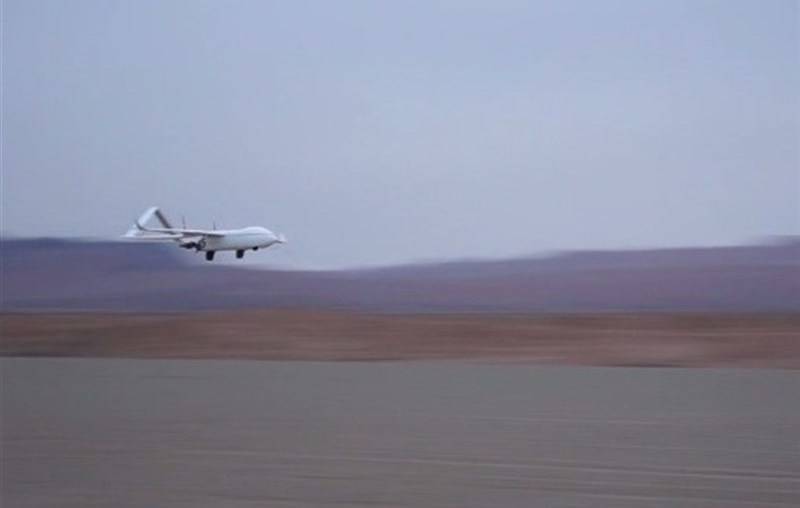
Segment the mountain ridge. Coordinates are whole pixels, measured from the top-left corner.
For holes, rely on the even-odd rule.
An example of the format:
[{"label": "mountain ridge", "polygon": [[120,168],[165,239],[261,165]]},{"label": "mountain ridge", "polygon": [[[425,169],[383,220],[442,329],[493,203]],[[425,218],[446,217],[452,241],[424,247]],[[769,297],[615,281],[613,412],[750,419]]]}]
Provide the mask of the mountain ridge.
[{"label": "mountain ridge", "polygon": [[0,245],[2,268],[2,311],[88,310],[93,311],[186,311],[267,308],[338,309],[377,312],[511,312],[534,313],[635,311],[715,311],[792,312],[800,310],[800,238],[758,245],[610,251],[577,251],[545,256],[490,260],[462,260],[373,268],[319,271],[251,268],[200,263],[169,245],[62,239],[16,239],[3,239]]}]

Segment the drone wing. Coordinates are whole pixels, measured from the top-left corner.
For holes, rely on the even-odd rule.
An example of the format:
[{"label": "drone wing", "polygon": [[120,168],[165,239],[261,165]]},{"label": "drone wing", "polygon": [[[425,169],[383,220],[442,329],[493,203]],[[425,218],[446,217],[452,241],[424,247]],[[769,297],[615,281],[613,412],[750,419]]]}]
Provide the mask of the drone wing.
[{"label": "drone wing", "polygon": [[[174,228],[158,207],[151,207],[146,210],[135,222],[124,236],[130,238],[149,240],[178,240],[188,237],[195,237],[199,236],[212,237],[221,237],[225,234],[218,231],[212,230],[189,229],[183,228]],[[155,216],[162,227],[153,228],[146,225]]]}]

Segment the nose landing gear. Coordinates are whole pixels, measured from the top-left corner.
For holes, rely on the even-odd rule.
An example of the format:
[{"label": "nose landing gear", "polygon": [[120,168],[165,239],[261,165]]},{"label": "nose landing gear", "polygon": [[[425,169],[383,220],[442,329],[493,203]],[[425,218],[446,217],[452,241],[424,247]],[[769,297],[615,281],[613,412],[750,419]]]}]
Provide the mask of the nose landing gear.
[{"label": "nose landing gear", "polygon": [[239,259],[243,258],[245,251],[243,250],[237,250],[236,253],[236,257]]}]

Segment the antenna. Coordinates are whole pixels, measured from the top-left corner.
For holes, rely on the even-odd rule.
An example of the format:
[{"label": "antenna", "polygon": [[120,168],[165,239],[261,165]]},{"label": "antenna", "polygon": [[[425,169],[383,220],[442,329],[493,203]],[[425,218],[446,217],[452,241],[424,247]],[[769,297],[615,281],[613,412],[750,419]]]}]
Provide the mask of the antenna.
[{"label": "antenna", "polygon": [[216,221],[212,221],[212,225],[213,225],[212,229],[215,230],[217,229],[216,225]]}]

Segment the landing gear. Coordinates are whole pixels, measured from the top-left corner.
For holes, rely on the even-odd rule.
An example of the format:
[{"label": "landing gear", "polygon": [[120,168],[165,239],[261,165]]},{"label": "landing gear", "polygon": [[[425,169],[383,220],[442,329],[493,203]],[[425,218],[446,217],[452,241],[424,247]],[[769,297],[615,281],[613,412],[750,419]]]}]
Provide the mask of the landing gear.
[{"label": "landing gear", "polygon": [[208,251],[205,253],[205,257],[207,261],[211,261],[214,259],[215,251]]},{"label": "landing gear", "polygon": [[243,250],[237,250],[236,253],[236,257],[239,259],[243,258],[245,251]]},{"label": "landing gear", "polygon": [[253,247],[253,251],[256,251],[260,248],[257,246],[255,247]]}]

